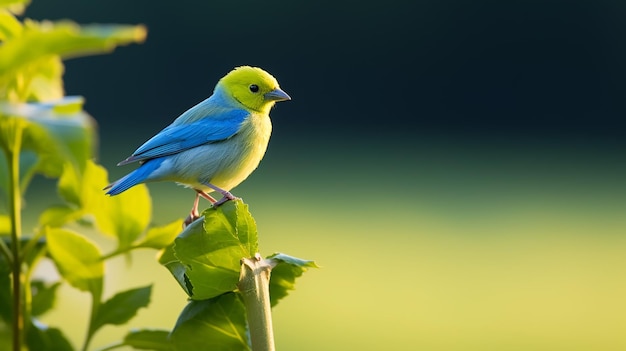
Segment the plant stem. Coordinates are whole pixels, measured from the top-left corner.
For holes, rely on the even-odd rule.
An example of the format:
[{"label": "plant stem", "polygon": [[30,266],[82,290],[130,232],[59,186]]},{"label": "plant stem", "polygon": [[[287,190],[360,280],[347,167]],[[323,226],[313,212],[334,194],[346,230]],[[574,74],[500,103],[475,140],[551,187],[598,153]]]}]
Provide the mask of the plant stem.
[{"label": "plant stem", "polygon": [[22,138],[22,125],[18,122],[14,122],[14,130],[12,142],[8,149],[6,154],[9,162],[9,207],[11,227],[11,251],[13,258],[11,266],[12,272],[12,295],[13,299],[12,303],[13,307],[12,325],[13,347],[13,351],[21,351],[21,347],[24,328],[24,320],[22,304],[22,281],[23,277],[21,269],[22,260],[20,255],[21,223],[21,194],[19,176],[19,161]]},{"label": "plant stem", "polygon": [[133,246],[129,246],[122,249],[116,249],[116,250],[104,255],[100,257],[100,260],[104,261],[119,255],[127,253],[135,249],[140,248],[140,246],[132,245]]},{"label": "plant stem", "polygon": [[13,259],[11,251],[7,245],[4,241],[5,240],[0,239],[0,250],[5,257],[7,261],[11,266]]},{"label": "plant stem", "polygon": [[125,346],[125,344],[123,343],[115,343],[117,344],[113,344],[100,349],[97,351],[108,351],[120,348]]},{"label": "plant stem", "polygon": [[[23,282],[23,319],[26,321],[31,321],[32,313],[32,290],[30,282],[32,281],[32,275],[40,259],[43,258],[46,252],[47,251],[45,247],[40,247],[38,251],[34,253],[34,256],[31,261],[26,267],[26,270],[23,274],[24,277]],[[28,329],[31,324],[29,323],[25,325],[25,334],[28,334]],[[23,256],[27,256],[24,253]],[[22,250],[25,252],[27,250]]]},{"label": "plant stem", "polygon": [[94,321],[100,305],[101,295],[92,293],[92,303],[90,317],[89,325],[86,337],[82,347],[80,351],[87,351],[90,343],[94,335],[95,330],[94,329]]},{"label": "plant stem", "polygon": [[245,258],[241,260],[242,265],[240,279],[238,285],[246,309],[252,347],[253,351],[275,351],[274,339],[271,315],[271,309],[269,289],[269,283],[272,266],[257,253],[254,258]]}]

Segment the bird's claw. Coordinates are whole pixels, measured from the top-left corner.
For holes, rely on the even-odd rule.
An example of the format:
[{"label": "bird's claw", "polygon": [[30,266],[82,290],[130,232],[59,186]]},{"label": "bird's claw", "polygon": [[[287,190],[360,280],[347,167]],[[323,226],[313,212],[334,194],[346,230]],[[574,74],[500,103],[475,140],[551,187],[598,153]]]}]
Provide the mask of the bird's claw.
[{"label": "bird's claw", "polygon": [[200,196],[196,195],[195,201],[190,213],[184,221],[183,224],[183,229],[185,228],[200,217],[200,215],[198,209],[198,205],[199,197]]},{"label": "bird's claw", "polygon": [[225,192],[224,196],[218,201],[214,203],[213,202],[213,207],[216,208],[229,201],[238,199],[240,198],[236,197],[229,192]]},{"label": "bird's claw", "polygon": [[183,223],[183,229],[190,225],[192,223],[200,217],[199,213],[196,211],[194,214],[193,210],[186,218]]}]

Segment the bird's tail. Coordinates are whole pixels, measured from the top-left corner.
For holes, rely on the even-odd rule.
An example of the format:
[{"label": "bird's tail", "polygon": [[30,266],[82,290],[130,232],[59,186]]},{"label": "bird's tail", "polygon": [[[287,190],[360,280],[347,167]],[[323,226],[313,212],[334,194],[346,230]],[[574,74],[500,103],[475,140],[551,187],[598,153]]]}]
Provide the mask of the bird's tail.
[{"label": "bird's tail", "polygon": [[146,162],[132,172],[118,180],[106,186],[103,190],[107,190],[106,194],[112,196],[117,195],[123,192],[136,185],[144,182],[148,180],[149,176],[159,167],[164,160],[163,158],[156,158],[158,159],[153,159]]}]

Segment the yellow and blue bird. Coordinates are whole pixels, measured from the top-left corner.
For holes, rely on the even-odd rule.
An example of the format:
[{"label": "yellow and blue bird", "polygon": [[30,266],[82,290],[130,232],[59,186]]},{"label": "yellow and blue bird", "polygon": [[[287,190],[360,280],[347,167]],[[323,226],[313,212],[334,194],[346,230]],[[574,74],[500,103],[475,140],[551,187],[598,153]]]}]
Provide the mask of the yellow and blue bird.
[{"label": "yellow and blue bird", "polygon": [[[107,194],[112,196],[119,194],[140,183],[159,181],[173,181],[196,190],[196,197],[190,214],[184,223],[188,224],[199,217],[198,204],[200,196],[210,201],[216,207],[229,200],[236,199],[229,191],[246,179],[258,166],[266,151],[271,134],[272,126],[269,113],[276,102],[290,100],[290,96],[282,90],[274,77],[259,67],[242,66],[231,71],[218,82],[211,96],[183,113],[172,123],[142,145],[128,158],[120,162],[118,166],[139,161],[140,166],[129,174],[107,186]],[[208,194],[215,191],[221,194],[222,198],[218,201]]]}]

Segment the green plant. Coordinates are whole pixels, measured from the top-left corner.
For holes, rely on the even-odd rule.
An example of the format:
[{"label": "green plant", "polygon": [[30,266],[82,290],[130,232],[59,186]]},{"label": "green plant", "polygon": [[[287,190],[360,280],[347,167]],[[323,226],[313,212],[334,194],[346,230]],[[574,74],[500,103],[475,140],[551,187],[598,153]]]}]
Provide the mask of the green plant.
[{"label": "green plant", "polygon": [[[16,17],[24,8],[25,0],[0,0],[0,172],[0,349],[25,350],[75,350],[59,328],[43,326],[36,318],[53,308],[58,288],[63,282],[92,295],[91,311],[82,350],[88,350],[93,336],[103,325],[123,325],[150,302],[152,286],[139,287],[113,294],[111,298],[103,300],[105,261],[118,255],[131,255],[133,250],[147,248],[161,250],[159,259],[189,296],[191,301],[181,313],[173,330],[137,330],[129,332],[124,339],[105,348],[109,350],[122,346],[158,350],[269,350],[273,349],[270,308],[292,288],[296,278],[315,263],[277,253],[263,260],[258,253],[256,225],[245,204],[238,200],[204,212],[203,217],[181,231],[181,219],[157,228],[150,225],[151,203],[147,188],[143,184],[113,198],[106,198],[102,190],[108,182],[106,170],[92,161],[95,133],[93,120],[82,108],[83,98],[63,96],[63,59],[112,51],[117,46],[143,41],[147,32],[142,26],[102,25],[80,26],[71,22],[37,22]],[[23,233],[22,216],[22,198],[36,174],[58,179],[57,188],[60,203],[52,205],[42,212],[33,232]],[[33,271],[44,257],[53,260],[62,278],[58,283],[33,279]],[[118,247],[112,252],[103,253],[93,240],[79,231],[88,227],[115,239]]]}]

